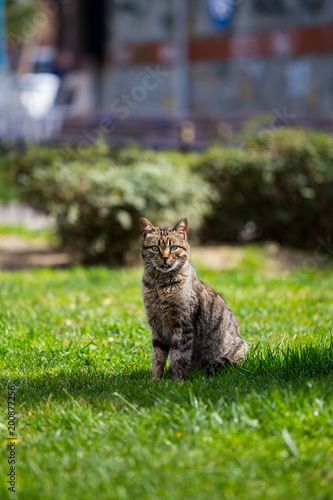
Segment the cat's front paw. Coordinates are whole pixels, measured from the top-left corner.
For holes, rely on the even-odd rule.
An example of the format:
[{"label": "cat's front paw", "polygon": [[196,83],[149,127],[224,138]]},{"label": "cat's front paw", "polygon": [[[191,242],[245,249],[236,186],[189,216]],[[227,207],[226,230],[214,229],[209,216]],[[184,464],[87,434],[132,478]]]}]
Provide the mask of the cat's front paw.
[{"label": "cat's front paw", "polygon": [[169,367],[169,368],[168,372],[170,373],[172,380],[186,380],[186,371],[183,367],[177,366],[175,367]]},{"label": "cat's front paw", "polygon": [[159,367],[155,366],[153,366],[153,380],[155,381],[159,380],[163,377],[164,373],[164,367],[160,366]]}]

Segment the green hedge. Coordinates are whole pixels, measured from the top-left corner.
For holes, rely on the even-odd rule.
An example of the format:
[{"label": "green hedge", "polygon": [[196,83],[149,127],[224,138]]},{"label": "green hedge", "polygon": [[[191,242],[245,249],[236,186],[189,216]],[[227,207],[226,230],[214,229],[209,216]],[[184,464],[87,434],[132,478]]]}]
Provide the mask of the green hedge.
[{"label": "green hedge", "polygon": [[242,147],[224,147],[216,144],[201,153],[183,153],[175,151],[156,152],[133,146],[116,150],[101,142],[78,150],[68,147],[30,147],[25,151],[12,151],[1,155],[0,171],[11,179],[15,178],[21,190],[21,196],[41,210],[56,217],[58,231],[64,244],[75,250],[82,250],[86,261],[122,262],[126,251],[136,245],[139,237],[139,220],[142,215],[158,223],[171,223],[179,217],[189,216],[191,229],[195,228],[202,242],[234,242],[254,239],[274,240],[286,245],[315,249],[319,237],[326,241],[333,237],[333,139],[329,135],[308,130],[287,127],[271,130],[262,130],[255,136],[246,140]]},{"label": "green hedge", "polygon": [[207,183],[197,174],[192,172],[184,156],[174,153],[163,155],[133,147],[122,151],[111,151],[105,144],[101,143],[80,152],[79,160],[74,150],[66,159],[64,151],[59,150],[59,155],[53,155],[54,151],[38,150],[38,158],[29,166],[28,156],[32,150],[28,150],[16,167],[20,173],[18,177],[24,198],[40,209],[56,218],[58,232],[64,246],[83,252],[85,262],[106,262],[110,264],[123,264],[126,251],[135,248],[140,235],[139,219],[143,216],[148,217],[155,223],[172,223],[185,215],[190,218],[192,228],[199,228],[203,214],[207,212],[213,195]]},{"label": "green hedge", "polygon": [[218,198],[201,229],[201,237],[203,241],[227,241],[231,242],[253,238],[278,241],[282,244],[306,248],[317,247],[317,238],[326,238],[333,234],[333,138],[325,134],[302,129],[284,127],[272,130],[263,130],[255,137],[247,140],[241,149],[213,146],[206,150],[198,160],[196,168],[217,192]]}]

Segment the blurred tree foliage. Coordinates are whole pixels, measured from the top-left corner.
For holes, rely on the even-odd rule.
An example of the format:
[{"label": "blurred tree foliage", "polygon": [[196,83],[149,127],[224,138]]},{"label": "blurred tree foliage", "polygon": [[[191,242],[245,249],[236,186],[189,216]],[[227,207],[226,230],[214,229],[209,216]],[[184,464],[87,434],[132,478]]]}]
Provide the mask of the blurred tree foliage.
[{"label": "blurred tree foliage", "polygon": [[19,36],[23,36],[27,24],[37,10],[39,2],[36,0],[6,0],[7,29],[7,34],[13,34]]}]

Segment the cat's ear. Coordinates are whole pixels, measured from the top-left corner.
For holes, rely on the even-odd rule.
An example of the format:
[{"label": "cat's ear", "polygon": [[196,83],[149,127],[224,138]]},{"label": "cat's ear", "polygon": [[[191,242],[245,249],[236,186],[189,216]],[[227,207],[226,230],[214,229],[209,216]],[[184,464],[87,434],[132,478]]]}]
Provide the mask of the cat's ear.
[{"label": "cat's ear", "polygon": [[186,236],[188,227],[188,220],[187,218],[183,218],[174,226],[173,230],[176,231],[184,236]]},{"label": "cat's ear", "polygon": [[141,230],[144,237],[144,238],[149,234],[156,232],[156,228],[146,219],[145,218],[141,218],[140,224],[141,222]]}]

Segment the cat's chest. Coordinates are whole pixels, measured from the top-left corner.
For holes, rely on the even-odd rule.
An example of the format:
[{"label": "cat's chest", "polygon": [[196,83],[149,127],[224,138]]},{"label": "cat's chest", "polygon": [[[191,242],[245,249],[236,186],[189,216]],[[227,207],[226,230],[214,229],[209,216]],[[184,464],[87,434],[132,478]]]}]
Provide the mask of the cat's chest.
[{"label": "cat's chest", "polygon": [[183,310],[186,306],[188,300],[186,287],[174,285],[175,286],[158,286],[150,288],[144,287],[143,291],[143,295],[145,304],[148,309],[152,310],[159,315],[162,314],[166,314],[172,310],[176,313],[177,309]]}]

